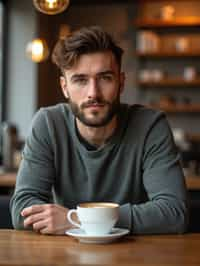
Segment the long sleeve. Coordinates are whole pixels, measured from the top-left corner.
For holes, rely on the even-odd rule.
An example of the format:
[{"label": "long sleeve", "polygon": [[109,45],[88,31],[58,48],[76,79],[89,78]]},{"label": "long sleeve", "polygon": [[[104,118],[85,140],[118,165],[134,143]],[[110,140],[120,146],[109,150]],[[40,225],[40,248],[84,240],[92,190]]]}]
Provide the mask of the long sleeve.
[{"label": "long sleeve", "polygon": [[53,161],[53,156],[52,145],[49,141],[50,139],[48,135],[48,124],[44,115],[42,111],[39,111],[33,120],[30,133],[25,145],[22,156],[22,160],[17,176],[16,186],[15,191],[10,204],[11,212],[12,216],[13,226],[18,229],[23,229],[23,219],[20,214],[23,208],[36,204],[40,204],[47,203],[50,201],[52,194],[52,185],[54,181],[55,171]]},{"label": "long sleeve", "polygon": [[172,135],[165,116],[163,115],[158,118],[151,127],[146,137],[143,155],[143,167],[142,171],[144,187],[148,197],[148,201],[141,204],[136,204],[131,206],[132,216],[132,231],[137,234],[164,233],[182,233],[187,229],[188,218],[186,190],[183,173],[179,161],[179,157],[176,150]]},{"label": "long sleeve", "polygon": [[37,113],[33,120],[30,133],[23,152],[23,157],[17,177],[16,188],[11,203],[11,210],[14,228],[23,228],[23,219],[20,214],[23,208],[36,204],[40,204],[52,202],[52,188],[54,202],[68,208],[75,208],[80,202],[103,201],[112,201],[120,204],[120,217],[116,226],[129,228],[135,234],[170,233],[180,233],[185,231],[188,217],[186,191],[183,173],[180,166],[179,159],[165,114],[138,106],[132,107],[122,106],[121,117],[121,127],[105,146],[95,150],[88,150],[79,140],[76,133],[73,114],[67,105],[61,104],[53,107],[44,108]]}]

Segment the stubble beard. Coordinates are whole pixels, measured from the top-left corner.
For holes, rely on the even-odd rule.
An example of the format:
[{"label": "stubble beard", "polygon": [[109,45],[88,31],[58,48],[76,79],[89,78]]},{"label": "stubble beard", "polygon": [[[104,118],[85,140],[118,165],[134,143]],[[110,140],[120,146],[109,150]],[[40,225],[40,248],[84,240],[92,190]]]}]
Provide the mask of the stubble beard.
[{"label": "stubble beard", "polygon": [[[68,102],[71,108],[71,110],[75,117],[81,121],[85,126],[92,127],[96,127],[96,128],[105,126],[112,120],[114,116],[118,114],[120,107],[120,93],[118,93],[115,99],[111,102],[106,101],[99,97],[99,98],[91,100],[89,100],[81,105],[80,107],[74,102],[72,101],[70,97],[69,96]],[[100,111],[93,111],[93,119],[89,118],[85,115],[84,110],[87,106],[91,104],[96,104],[101,104],[106,105],[102,108],[106,108],[104,107],[107,106],[107,111],[104,116],[103,116],[99,118],[98,115]],[[95,118],[96,115],[96,120]]]}]

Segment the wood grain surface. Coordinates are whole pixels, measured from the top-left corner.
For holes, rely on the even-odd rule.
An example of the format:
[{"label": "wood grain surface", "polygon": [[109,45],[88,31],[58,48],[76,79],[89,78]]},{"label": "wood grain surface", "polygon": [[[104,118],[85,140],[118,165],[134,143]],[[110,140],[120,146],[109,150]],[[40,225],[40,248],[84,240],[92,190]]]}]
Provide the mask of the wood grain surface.
[{"label": "wood grain surface", "polygon": [[124,266],[131,265],[144,266],[142,265],[155,266],[170,266],[186,266],[184,265],[193,266],[200,265],[200,234],[170,235],[140,236],[128,236],[115,243],[109,244],[81,244],[76,240],[68,236],[45,236],[32,232],[9,230],[0,230],[0,265],[18,265],[22,266],[37,265],[62,265],[80,265],[120,265]]}]

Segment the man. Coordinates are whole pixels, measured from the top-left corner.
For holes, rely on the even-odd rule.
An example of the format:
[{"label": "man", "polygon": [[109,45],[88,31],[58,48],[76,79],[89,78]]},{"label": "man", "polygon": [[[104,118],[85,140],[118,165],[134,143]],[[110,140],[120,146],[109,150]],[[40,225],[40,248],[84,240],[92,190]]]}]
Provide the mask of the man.
[{"label": "man", "polygon": [[[66,217],[68,211],[80,202],[103,201],[116,202],[120,204],[120,216],[117,226],[127,228],[134,234],[181,233],[185,231],[187,223],[186,193],[184,179],[170,129],[164,113],[136,105],[120,104],[120,95],[124,88],[124,74],[121,70],[122,49],[116,45],[110,36],[99,27],[88,27],[79,30],[58,43],[54,49],[53,60],[61,70],[62,75],[60,79],[61,88],[68,102],[51,107],[40,109],[33,119],[31,130],[23,152],[23,157],[18,173],[16,187],[11,203],[12,218],[14,227],[18,229],[30,228],[42,234],[63,234],[68,229],[72,227]],[[52,190],[54,196],[52,201]]]}]

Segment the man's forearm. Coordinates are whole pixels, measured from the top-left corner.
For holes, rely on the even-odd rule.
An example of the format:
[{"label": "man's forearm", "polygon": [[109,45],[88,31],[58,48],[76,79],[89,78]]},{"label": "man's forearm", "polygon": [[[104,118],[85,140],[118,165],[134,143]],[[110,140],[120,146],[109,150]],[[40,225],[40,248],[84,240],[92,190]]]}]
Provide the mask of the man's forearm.
[{"label": "man's forearm", "polygon": [[173,233],[184,233],[187,228],[188,220],[187,207],[185,202],[171,199],[171,200],[160,199],[160,200],[151,201],[144,203],[135,205],[127,204],[121,206],[120,211],[120,218],[116,226],[128,228],[132,234],[150,234]]},{"label": "man's forearm", "polygon": [[[27,195],[26,197],[25,194],[22,198],[22,196],[20,197],[19,193],[15,193],[12,198],[10,202],[10,207],[12,219],[13,227],[16,229],[25,229],[25,228],[24,225],[24,219],[21,214],[21,212],[24,208],[37,204],[43,204],[47,203],[39,199],[33,198]],[[30,229],[31,228],[26,228],[26,229]]]}]

